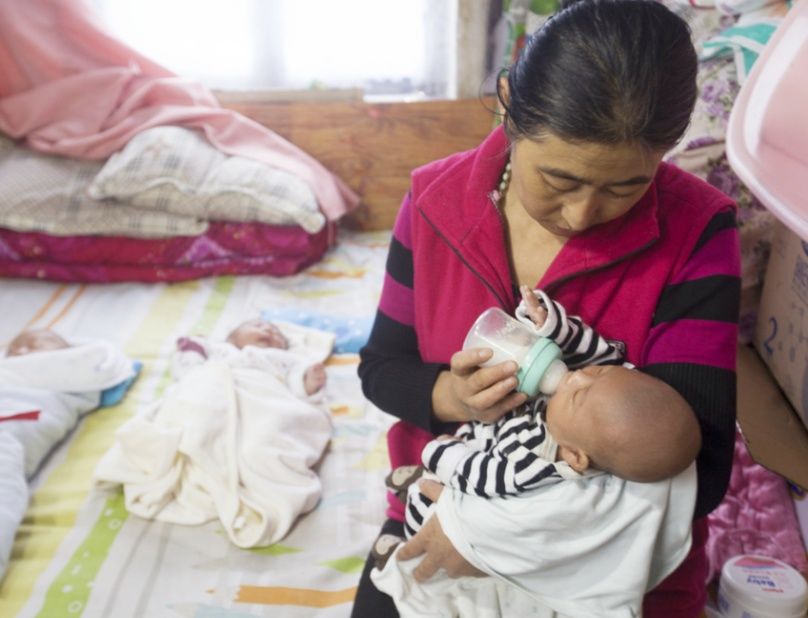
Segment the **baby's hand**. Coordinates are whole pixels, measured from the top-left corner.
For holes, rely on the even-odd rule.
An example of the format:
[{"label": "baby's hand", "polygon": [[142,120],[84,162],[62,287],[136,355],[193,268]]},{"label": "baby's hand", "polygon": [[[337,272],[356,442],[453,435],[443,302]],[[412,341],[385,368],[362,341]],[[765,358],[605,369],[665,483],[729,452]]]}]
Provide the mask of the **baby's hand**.
[{"label": "baby's hand", "polygon": [[526,285],[522,284],[520,288],[521,295],[526,307],[528,316],[535,325],[539,329],[544,323],[547,317],[547,310],[543,307],[542,307],[536,294]]},{"label": "baby's hand", "polygon": [[304,375],[304,388],[307,395],[311,395],[320,390],[326,384],[326,374],[324,365],[320,363],[316,363],[307,369]]}]

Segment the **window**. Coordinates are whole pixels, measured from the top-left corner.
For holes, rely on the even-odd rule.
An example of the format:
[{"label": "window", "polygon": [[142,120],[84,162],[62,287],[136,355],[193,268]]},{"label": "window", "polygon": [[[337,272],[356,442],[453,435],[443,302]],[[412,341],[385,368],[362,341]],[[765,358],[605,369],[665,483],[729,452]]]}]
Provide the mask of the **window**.
[{"label": "window", "polygon": [[[471,57],[485,59],[486,36],[473,42],[480,50],[458,49],[458,40],[475,39],[461,34],[469,29],[469,14],[485,27],[488,16],[487,2],[468,0],[169,0],[92,0],[102,22],[118,38],[175,73],[198,81],[215,90],[250,90],[361,89],[367,97],[447,98],[458,95],[458,57],[466,70]],[[472,96],[476,96],[484,71],[472,70],[477,83]],[[458,24],[458,13],[465,15]]]}]

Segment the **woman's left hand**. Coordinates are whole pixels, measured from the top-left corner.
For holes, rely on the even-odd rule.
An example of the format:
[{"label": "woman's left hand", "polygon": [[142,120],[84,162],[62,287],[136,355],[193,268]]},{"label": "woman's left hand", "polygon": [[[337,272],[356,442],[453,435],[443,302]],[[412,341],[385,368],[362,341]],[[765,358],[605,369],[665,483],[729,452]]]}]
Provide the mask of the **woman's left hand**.
[{"label": "woman's left hand", "polygon": [[[486,576],[486,574],[469,563],[454,547],[443,531],[438,517],[434,514],[427,519],[422,527],[399,551],[396,557],[400,560],[408,560],[424,555],[423,559],[413,572],[415,579],[419,582],[423,582],[429,579],[440,569],[444,569],[449,576],[454,578],[464,576]],[[437,501],[443,489],[442,485],[434,481],[424,480],[419,483],[419,488],[421,492],[433,501]]]}]

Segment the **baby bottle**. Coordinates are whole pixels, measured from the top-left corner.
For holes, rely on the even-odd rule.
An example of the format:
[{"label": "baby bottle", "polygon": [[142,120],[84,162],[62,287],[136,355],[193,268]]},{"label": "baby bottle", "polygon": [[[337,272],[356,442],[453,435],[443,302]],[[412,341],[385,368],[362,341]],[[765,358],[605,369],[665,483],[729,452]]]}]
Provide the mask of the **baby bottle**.
[{"label": "baby bottle", "polygon": [[549,395],[554,393],[561,379],[567,371],[567,367],[561,360],[561,351],[557,344],[548,338],[537,335],[533,328],[512,317],[498,307],[491,307],[483,312],[473,324],[465,339],[462,349],[479,348],[489,348],[493,350],[493,357],[482,366],[490,366],[510,360],[514,361],[520,366],[516,376],[518,380],[517,390],[533,397],[540,392]]}]

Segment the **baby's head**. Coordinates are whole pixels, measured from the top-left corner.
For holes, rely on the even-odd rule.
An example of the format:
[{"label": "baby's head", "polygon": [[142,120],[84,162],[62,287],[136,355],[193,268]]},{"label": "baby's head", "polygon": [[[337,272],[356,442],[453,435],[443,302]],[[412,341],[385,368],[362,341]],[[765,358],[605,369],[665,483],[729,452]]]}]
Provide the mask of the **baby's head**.
[{"label": "baby's head", "polygon": [[55,332],[45,329],[25,330],[17,335],[10,343],[6,351],[8,357],[25,355],[39,351],[47,351],[61,349],[69,347],[69,343]]},{"label": "baby's head", "polygon": [[263,348],[271,348],[288,349],[289,345],[288,341],[278,328],[272,323],[259,318],[255,318],[244,322],[231,331],[227,338],[228,342],[240,349],[248,345]]},{"label": "baby's head", "polygon": [[638,371],[619,366],[590,366],[568,373],[563,379],[547,406],[547,427],[561,448],[562,457],[576,470],[582,471],[591,466],[614,474],[624,479],[639,482],[652,482],[670,478],[685,468],[694,460],[700,448],[700,430],[692,410],[677,391],[660,380]]}]

